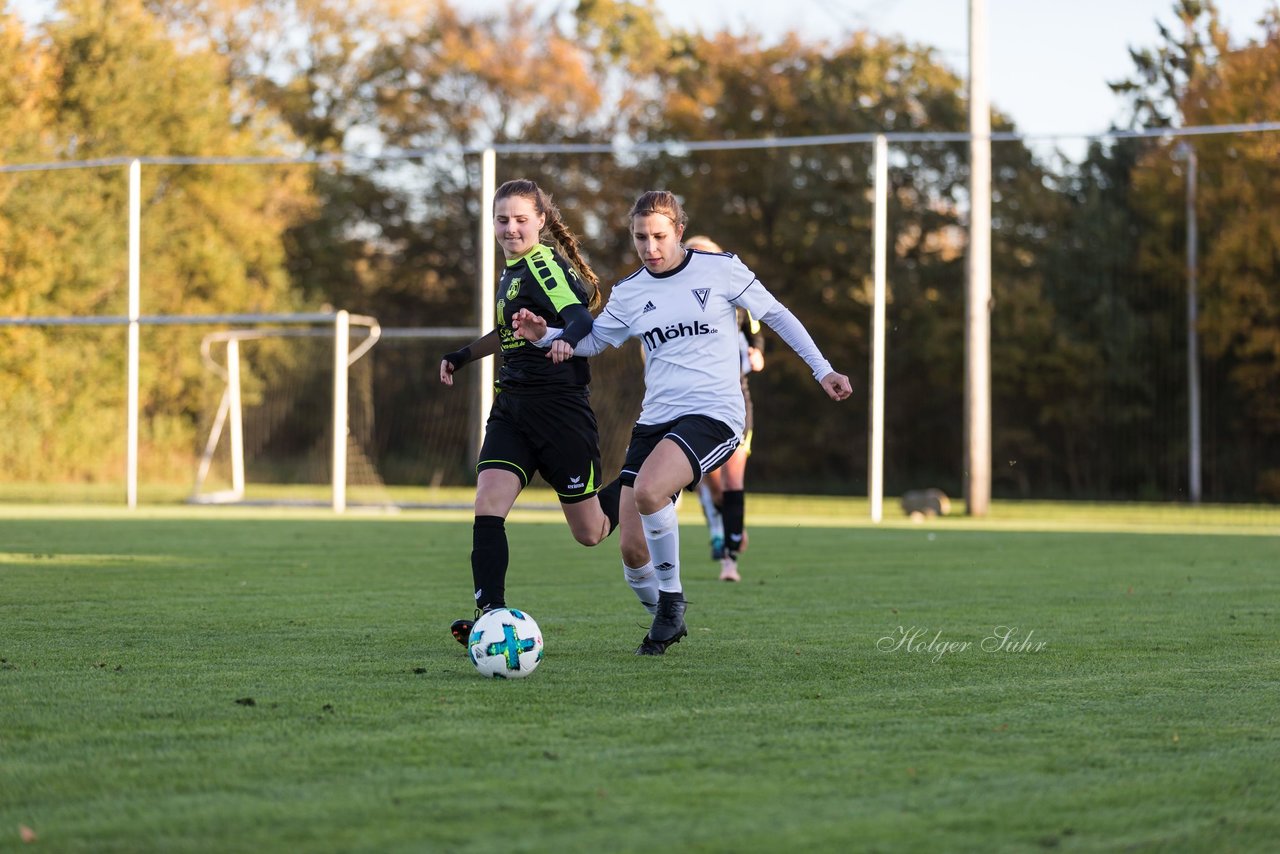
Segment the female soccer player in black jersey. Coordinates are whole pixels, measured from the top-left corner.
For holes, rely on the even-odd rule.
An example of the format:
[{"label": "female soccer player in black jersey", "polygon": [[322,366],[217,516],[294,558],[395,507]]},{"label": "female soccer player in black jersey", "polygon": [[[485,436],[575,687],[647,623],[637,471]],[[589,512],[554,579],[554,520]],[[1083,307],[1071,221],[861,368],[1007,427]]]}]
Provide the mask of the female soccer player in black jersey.
[{"label": "female soccer player in black jersey", "polygon": [[[505,182],[495,193],[493,213],[496,235],[507,262],[497,284],[496,329],[461,350],[444,355],[440,365],[440,382],[452,387],[454,372],[470,361],[501,352],[502,360],[493,404],[479,456],[471,559],[477,614],[505,605],[505,578],[510,558],[504,520],[534,472],[539,472],[557,494],[573,537],[588,547],[603,541],[617,524],[620,483],[603,485],[597,423],[588,401],[589,367],[583,356],[552,362],[543,352],[512,332],[511,318],[524,310],[562,329],[562,338],[575,344],[593,328],[589,308],[599,307],[599,280],[579,251],[578,241],[547,194],[532,181],[522,179]],[[456,620],[451,629],[455,638],[465,645],[473,620]],[[569,261],[540,240],[544,230],[548,230]]]},{"label": "female soccer player in black jersey", "polygon": [[[678,523],[672,496],[724,463],[741,441],[745,424],[745,406],[742,393],[736,310],[743,307],[770,327],[804,359],[829,398],[842,401],[852,394],[848,377],[833,370],[802,325],[734,254],[687,250],[681,244],[687,220],[679,200],[669,191],[646,191],[629,212],[631,237],[643,266],[616,285],[589,333],[573,344],[534,313],[522,311],[513,320],[517,335],[548,347],[552,363],[596,353],[637,336],[645,348],[645,396],[622,469],[621,547],[627,569],[653,567],[658,595],[657,613],[636,654],[659,655],[688,633],[684,618],[686,607],[679,571]],[[645,592],[632,583],[643,602]]]}]

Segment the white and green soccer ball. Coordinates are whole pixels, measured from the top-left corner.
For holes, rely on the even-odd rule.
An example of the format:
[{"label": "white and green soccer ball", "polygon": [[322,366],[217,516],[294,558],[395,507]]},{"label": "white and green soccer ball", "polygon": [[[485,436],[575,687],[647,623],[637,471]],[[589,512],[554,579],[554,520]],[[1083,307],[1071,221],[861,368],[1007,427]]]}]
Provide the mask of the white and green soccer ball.
[{"label": "white and green soccer ball", "polygon": [[474,623],[468,642],[469,656],[477,671],[483,676],[493,678],[522,678],[531,674],[542,660],[544,651],[542,633],[533,618],[525,612],[511,608],[499,608],[484,614]]}]

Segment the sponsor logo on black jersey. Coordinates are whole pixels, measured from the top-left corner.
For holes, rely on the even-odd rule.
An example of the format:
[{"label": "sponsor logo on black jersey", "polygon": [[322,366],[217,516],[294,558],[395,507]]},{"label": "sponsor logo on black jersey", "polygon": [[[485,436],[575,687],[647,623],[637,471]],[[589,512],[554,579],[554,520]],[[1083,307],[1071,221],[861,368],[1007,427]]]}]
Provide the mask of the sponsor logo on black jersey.
[{"label": "sponsor logo on black jersey", "polygon": [[672,324],[665,327],[657,327],[641,333],[647,350],[652,351],[659,345],[671,340],[684,337],[709,334],[714,331],[707,322],[700,321],[689,323]]},{"label": "sponsor logo on black jersey", "polygon": [[696,288],[691,290],[692,293],[702,309],[705,311],[710,292],[710,288]]}]

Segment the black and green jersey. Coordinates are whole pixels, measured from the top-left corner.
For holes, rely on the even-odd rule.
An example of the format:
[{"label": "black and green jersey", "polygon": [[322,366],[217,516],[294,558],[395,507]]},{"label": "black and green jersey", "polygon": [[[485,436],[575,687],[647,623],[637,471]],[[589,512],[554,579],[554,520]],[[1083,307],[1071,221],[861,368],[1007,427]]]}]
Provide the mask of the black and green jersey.
[{"label": "black and green jersey", "polygon": [[518,393],[554,392],[568,388],[583,390],[589,384],[590,374],[587,358],[573,357],[557,365],[546,357],[547,352],[512,333],[511,319],[521,308],[526,308],[546,320],[551,327],[564,327],[566,323],[561,314],[567,306],[587,306],[588,297],[572,266],[549,246],[540,243],[519,258],[507,261],[498,283],[496,298],[496,319],[501,347],[502,363],[496,384],[500,390]]}]

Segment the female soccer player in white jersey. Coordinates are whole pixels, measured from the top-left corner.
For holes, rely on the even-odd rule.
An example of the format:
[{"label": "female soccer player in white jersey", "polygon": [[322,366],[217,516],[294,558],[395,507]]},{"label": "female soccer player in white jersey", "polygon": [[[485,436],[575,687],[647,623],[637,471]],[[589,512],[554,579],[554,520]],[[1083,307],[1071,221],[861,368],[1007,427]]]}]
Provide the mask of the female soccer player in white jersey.
[{"label": "female soccer player in white jersey", "polygon": [[650,191],[641,195],[629,213],[632,240],[643,267],[617,284],[589,333],[573,345],[532,312],[519,312],[511,324],[518,335],[547,347],[553,364],[575,356],[589,356],[637,336],[645,349],[645,395],[623,466],[620,513],[621,547],[626,577],[642,602],[650,602],[656,586],[658,606],[650,628],[636,654],[660,655],[687,634],[679,561],[678,521],[673,496],[727,460],[742,439],[746,412],[742,392],[736,308],[743,308],[769,326],[804,359],[828,396],[839,402],[852,394],[848,377],[833,370],[803,326],[734,254],[688,250],[680,243],[688,220],[677,197],[669,191]]}]

